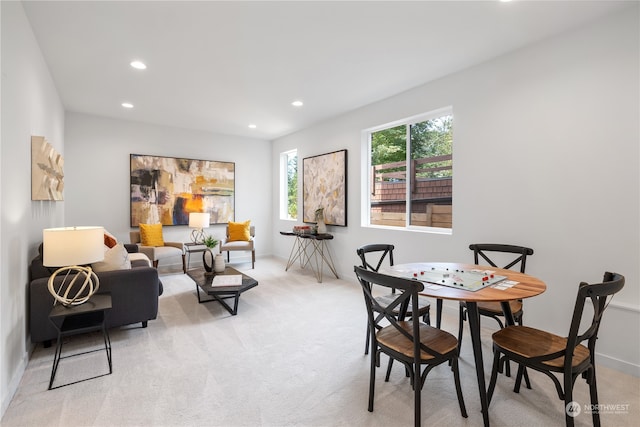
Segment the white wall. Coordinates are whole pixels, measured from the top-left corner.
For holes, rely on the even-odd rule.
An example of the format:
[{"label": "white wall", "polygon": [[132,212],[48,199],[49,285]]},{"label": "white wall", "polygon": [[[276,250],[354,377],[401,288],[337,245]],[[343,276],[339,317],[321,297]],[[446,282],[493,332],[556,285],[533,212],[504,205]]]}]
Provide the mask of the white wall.
[{"label": "white wall", "polygon": [[[66,196],[65,225],[102,225],[120,240],[129,243],[130,219],[130,154],[140,154],[235,162],[236,178],[235,221],[251,220],[256,227],[256,253],[258,257],[271,253],[272,205],[270,182],[272,167],[268,160],[271,155],[271,145],[269,141],[231,136],[117,120],[76,113],[66,113],[66,161]],[[191,230],[186,226],[164,226],[163,231],[165,240],[188,242]],[[207,231],[220,239],[224,236],[224,225],[211,226]],[[230,260],[250,259],[250,253],[233,252]],[[176,258],[174,264],[180,263],[180,259]]]},{"label": "white wall", "polygon": [[64,111],[56,89],[20,3],[2,1],[1,6],[1,101],[2,105],[1,118],[0,201],[1,210],[0,231],[0,393],[1,414],[5,411],[18,385],[26,366],[30,345],[28,340],[27,303],[28,265],[37,252],[37,246],[42,238],[42,229],[62,225],[64,212],[64,202],[31,202],[31,135],[45,136],[58,152],[64,154]]},{"label": "white wall", "polygon": [[[526,270],[548,283],[547,292],[526,302],[525,323],[566,335],[579,281],[599,282],[605,269],[625,274],[626,286],[610,306],[602,326],[598,347],[601,363],[640,376],[640,293],[638,261],[640,257],[639,162],[639,53],[638,4],[631,9],[574,32],[557,37],[425,85],[297,133],[274,141],[272,163],[276,166],[279,153],[296,148],[300,158],[348,148],[348,228],[329,227],[335,238],[331,245],[337,267],[343,278],[353,278],[353,265],[358,263],[354,248],[364,243],[385,242],[396,244],[396,262],[431,261],[472,261],[469,242],[498,242],[528,245],[536,250]],[[360,225],[361,187],[361,130],[447,106],[454,106],[454,186],[453,235],[447,235],[367,228]],[[274,202],[274,254],[286,258],[293,242],[277,232],[290,229],[293,223],[279,220],[277,206]],[[272,193],[278,195],[279,170],[273,169]]]}]

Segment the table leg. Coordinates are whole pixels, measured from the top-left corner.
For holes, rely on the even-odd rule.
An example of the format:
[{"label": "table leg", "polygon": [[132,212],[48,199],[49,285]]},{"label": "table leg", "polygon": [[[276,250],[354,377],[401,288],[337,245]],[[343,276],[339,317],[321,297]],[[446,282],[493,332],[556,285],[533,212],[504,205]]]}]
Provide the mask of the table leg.
[{"label": "table leg", "polygon": [[436,326],[439,330],[441,326],[442,311],[443,307],[443,300],[438,298],[437,300],[436,298]]},{"label": "table leg", "polygon": [[469,323],[476,368],[476,372],[479,390],[481,407],[483,418],[484,426],[489,427],[488,404],[483,361],[480,331],[480,320],[478,308],[476,302],[471,302],[467,301],[466,303],[468,319]]},{"label": "table leg", "polygon": [[296,237],[290,253],[290,254],[285,270],[286,271],[294,264],[296,260],[300,258],[302,253],[302,249],[300,239],[297,235]]}]

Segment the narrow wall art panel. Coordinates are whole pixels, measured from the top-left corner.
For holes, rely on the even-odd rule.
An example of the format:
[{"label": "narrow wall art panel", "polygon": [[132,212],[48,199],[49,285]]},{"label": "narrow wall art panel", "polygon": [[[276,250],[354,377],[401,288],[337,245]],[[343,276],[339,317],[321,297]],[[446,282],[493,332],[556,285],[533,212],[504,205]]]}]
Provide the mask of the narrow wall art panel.
[{"label": "narrow wall art panel", "polygon": [[210,224],[227,223],[234,220],[235,192],[235,163],[218,161],[131,154],[130,163],[131,226],[135,227],[142,223],[160,223],[164,225],[187,225],[190,212],[210,212]]},{"label": "narrow wall art panel", "polygon": [[347,149],[333,152],[303,159],[303,222],[315,222],[315,212],[320,208],[324,209],[325,224],[330,225],[347,226]]},{"label": "narrow wall art panel", "polygon": [[64,162],[63,158],[43,136],[31,136],[31,143],[32,164],[31,171],[31,199],[35,201],[40,201],[44,200],[53,201],[63,201],[64,177],[64,172],[63,170]]}]

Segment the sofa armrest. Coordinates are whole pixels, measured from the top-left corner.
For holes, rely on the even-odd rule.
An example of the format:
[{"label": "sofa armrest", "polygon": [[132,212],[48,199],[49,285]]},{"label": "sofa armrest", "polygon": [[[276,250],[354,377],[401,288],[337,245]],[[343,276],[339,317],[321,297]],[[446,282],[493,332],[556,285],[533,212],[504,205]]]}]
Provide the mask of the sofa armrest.
[{"label": "sofa armrest", "polygon": [[124,246],[127,252],[130,253],[138,253],[139,251],[139,246],[136,244],[126,244],[125,242]]},{"label": "sofa armrest", "polygon": [[171,242],[165,241],[164,244],[165,246],[169,246],[177,248],[183,251],[183,253],[185,252],[184,248],[184,244],[181,242]]}]

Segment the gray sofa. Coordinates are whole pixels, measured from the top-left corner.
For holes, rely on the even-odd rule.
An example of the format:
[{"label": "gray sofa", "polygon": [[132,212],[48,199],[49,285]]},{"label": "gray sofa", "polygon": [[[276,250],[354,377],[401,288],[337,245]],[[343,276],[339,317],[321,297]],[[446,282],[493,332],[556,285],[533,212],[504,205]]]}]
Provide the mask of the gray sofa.
[{"label": "gray sofa", "polygon": [[[100,281],[98,293],[110,292],[112,297],[112,308],[107,315],[107,327],[112,328],[141,322],[142,327],[146,327],[148,321],[157,318],[159,296],[164,291],[156,269],[149,266],[147,262],[142,260],[133,260],[131,270],[117,270],[100,272],[96,273]],[[48,316],[53,306],[54,299],[49,292],[47,284],[49,277],[56,269],[43,266],[42,259],[42,245],[40,245],[39,255],[32,260],[30,267],[29,300],[29,325],[31,340],[34,344],[42,342],[47,346],[57,338],[57,332],[50,321]],[[136,245],[124,245],[130,253],[137,251]],[[56,277],[56,281],[63,280],[61,276]]]}]

